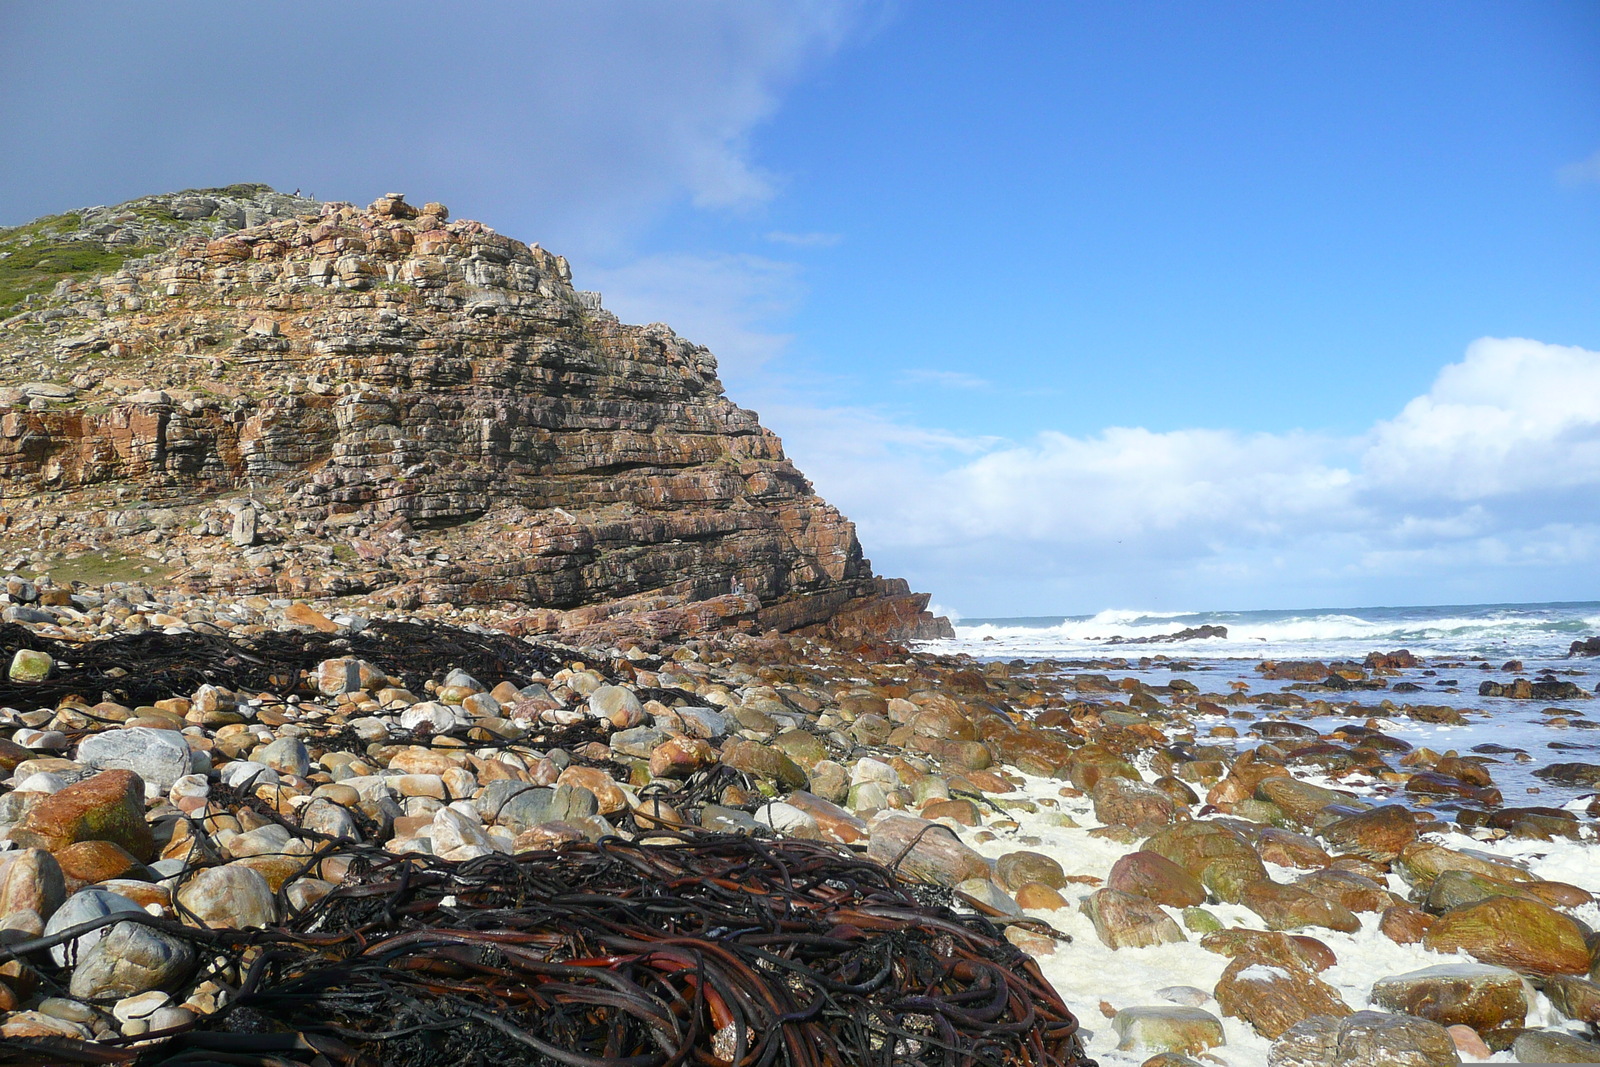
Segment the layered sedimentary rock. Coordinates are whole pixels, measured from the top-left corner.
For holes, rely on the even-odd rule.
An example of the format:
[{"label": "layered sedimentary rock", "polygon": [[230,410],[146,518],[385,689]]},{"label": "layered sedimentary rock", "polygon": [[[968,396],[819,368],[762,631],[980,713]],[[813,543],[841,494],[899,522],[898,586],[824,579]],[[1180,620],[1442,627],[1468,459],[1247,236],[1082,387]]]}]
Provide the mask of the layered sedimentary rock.
[{"label": "layered sedimentary rock", "polygon": [[98,278],[66,280],[0,325],[0,483],[6,552],[26,549],[35,570],[103,556],[150,562],[192,588],[310,596],[367,596],[402,606],[428,602],[495,605],[517,612],[516,629],[665,634],[731,627],[790,630],[829,625],[842,635],[933,636],[948,627],[925,613],[927,597],[873,574],[849,521],[819,497],[754,414],[725,397],[712,354],[661,325],[625,326],[592,294],[575,291],[565,259],[391,194],[365,210],[268,194],[154,199],[155,209],[106,214],[106,244],[171,245]]}]

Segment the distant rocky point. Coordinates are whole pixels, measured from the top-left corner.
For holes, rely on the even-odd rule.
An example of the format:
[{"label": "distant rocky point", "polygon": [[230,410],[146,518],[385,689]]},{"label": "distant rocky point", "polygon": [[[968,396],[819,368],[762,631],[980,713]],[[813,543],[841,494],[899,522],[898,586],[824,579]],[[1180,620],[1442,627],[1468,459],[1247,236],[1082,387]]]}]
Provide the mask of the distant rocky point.
[{"label": "distant rocky point", "polygon": [[904,639],[951,635],[903,581],[875,576],[849,521],[817,495],[755,415],[725,397],[712,354],[661,325],[627,326],[603,308],[599,295],[575,291],[565,259],[391,192],[364,208],[243,185],[167,194],[55,216],[0,232],[0,569],[92,581],[126,577],[202,591],[350,600],[371,606],[469,605],[491,611],[502,629],[596,639],[657,638],[730,628]]},{"label": "distant rocky point", "polygon": [[1107,644],[1148,644],[1171,643],[1203,639],[1227,639],[1229,629],[1220,625],[1203,625],[1199,627],[1185,628],[1172,633],[1129,638],[1117,635],[1103,640]]}]

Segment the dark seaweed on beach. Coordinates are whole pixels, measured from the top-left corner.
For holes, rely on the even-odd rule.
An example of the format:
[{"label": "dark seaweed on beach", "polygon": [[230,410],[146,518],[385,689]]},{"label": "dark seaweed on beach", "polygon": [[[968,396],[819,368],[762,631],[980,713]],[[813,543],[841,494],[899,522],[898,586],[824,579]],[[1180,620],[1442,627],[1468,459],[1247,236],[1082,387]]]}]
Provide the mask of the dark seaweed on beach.
[{"label": "dark seaweed on beach", "polygon": [[32,707],[55,704],[71,695],[94,704],[105,694],[129,704],[147,703],[176,694],[189,693],[207,683],[235,690],[290,693],[299,686],[304,674],[325,659],[348,656],[367,660],[417,692],[452,668],[459,668],[476,677],[525,685],[536,675],[550,675],[565,665],[557,652],[508,635],[480,633],[437,623],[375,621],[357,634],[281,631],[233,638],[199,632],[172,634],[159,631],[120,635],[80,645],[41,637],[20,624],[0,624],[0,655],[7,661],[21,648],[49,653],[57,664],[50,678],[41,682],[14,682],[0,676],[0,706]]},{"label": "dark seaweed on beach", "polygon": [[[203,975],[230,989],[227,1007],[152,1044],[23,1043],[0,1054],[0,1064],[113,1063],[150,1067],[226,1063],[246,1067],[450,1067],[521,1064],[573,1067],[912,1067],[1087,1066],[1075,1019],[1030,958],[1010,944],[990,920],[924,902],[888,870],[835,845],[698,833],[631,843],[616,838],[512,856],[496,854],[456,863],[341,842],[325,844],[313,859],[349,859],[349,874],[338,888],[279,927],[253,931],[206,931],[163,919],[134,917],[189,940],[212,965]],[[49,978],[46,948],[83,929],[0,949],[32,960]]]}]

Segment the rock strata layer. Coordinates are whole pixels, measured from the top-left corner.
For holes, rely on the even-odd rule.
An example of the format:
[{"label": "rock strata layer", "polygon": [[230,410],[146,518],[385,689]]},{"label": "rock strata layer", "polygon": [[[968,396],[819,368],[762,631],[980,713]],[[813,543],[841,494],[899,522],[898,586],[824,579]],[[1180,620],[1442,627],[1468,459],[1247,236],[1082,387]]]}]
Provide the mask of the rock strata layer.
[{"label": "rock strata layer", "polygon": [[0,325],[0,525],[8,545],[32,544],[31,569],[151,568],[194,590],[304,597],[361,597],[392,608],[436,604],[505,606],[517,616],[507,627],[525,635],[559,631],[583,639],[679,635],[731,628],[789,631],[823,627],[842,637],[932,638],[950,631],[903,582],[875,577],[850,522],[815,493],[770,431],[725,396],[712,354],[660,324],[627,326],[602,307],[598,295],[574,290],[566,259],[391,193],[364,209],[236,187],[234,195],[180,195],[66,215],[89,230],[36,237],[14,257],[58,237],[64,247],[161,248],[96,278],[65,277],[47,297],[32,297]]}]

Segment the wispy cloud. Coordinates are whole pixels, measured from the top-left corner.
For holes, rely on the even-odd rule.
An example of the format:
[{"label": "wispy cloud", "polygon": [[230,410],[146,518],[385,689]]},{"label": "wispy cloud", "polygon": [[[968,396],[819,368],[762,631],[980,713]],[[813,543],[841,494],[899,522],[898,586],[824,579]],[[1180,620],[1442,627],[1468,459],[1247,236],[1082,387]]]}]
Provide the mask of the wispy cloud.
[{"label": "wispy cloud", "polygon": [[1557,178],[1562,184],[1571,186],[1600,183],[1600,151],[1597,151],[1584,160],[1564,165],[1557,170]]},{"label": "wispy cloud", "polygon": [[834,233],[818,232],[795,233],[780,231],[772,231],[763,235],[767,241],[799,248],[819,248],[834,247],[842,241],[842,235]]},{"label": "wispy cloud", "polygon": [[726,378],[747,375],[785,352],[793,336],[774,326],[797,307],[805,292],[797,264],[750,255],[660,254],[639,258],[614,267],[578,267],[575,280],[581,287],[599,289],[607,307],[624,321],[635,323],[664,322],[688,340],[707,346],[716,355]]},{"label": "wispy cloud", "polygon": [[[327,94],[315,74],[323,60],[298,18],[262,19],[246,7],[177,0],[160,5],[108,6],[86,21],[64,6],[41,5],[8,21],[0,69],[0,97],[9,113],[34,119],[13,129],[0,168],[10,222],[87,203],[107,203],[154,191],[251,179],[364,203],[390,187],[448,203],[458,217],[476,218],[575,258],[624,251],[667,206],[687,202],[712,211],[743,211],[768,202],[784,182],[760,161],[751,134],[773,116],[796,79],[873,26],[879,6],[848,0],[706,0],[695,4],[479,3],[448,48],[440,48],[438,12],[417,0],[329,5],[316,11],[317,32],[324,40],[357,39],[382,13],[385,47],[341,54],[341,78],[405,94],[407,128],[425,135],[372,140],[359,151],[326,152],[330,139],[371,119],[371,100],[361,94]],[[235,44],[245,39],[276,60],[239,77]],[[87,48],[102,58],[86,67],[75,48]],[[116,169],[94,165],[110,155],[120,159]],[[168,121],[181,108],[184,123]]]},{"label": "wispy cloud", "polygon": [[966,373],[922,368],[904,370],[901,376],[902,382],[909,384],[930,385],[954,389],[983,389],[992,387],[991,381]]}]

